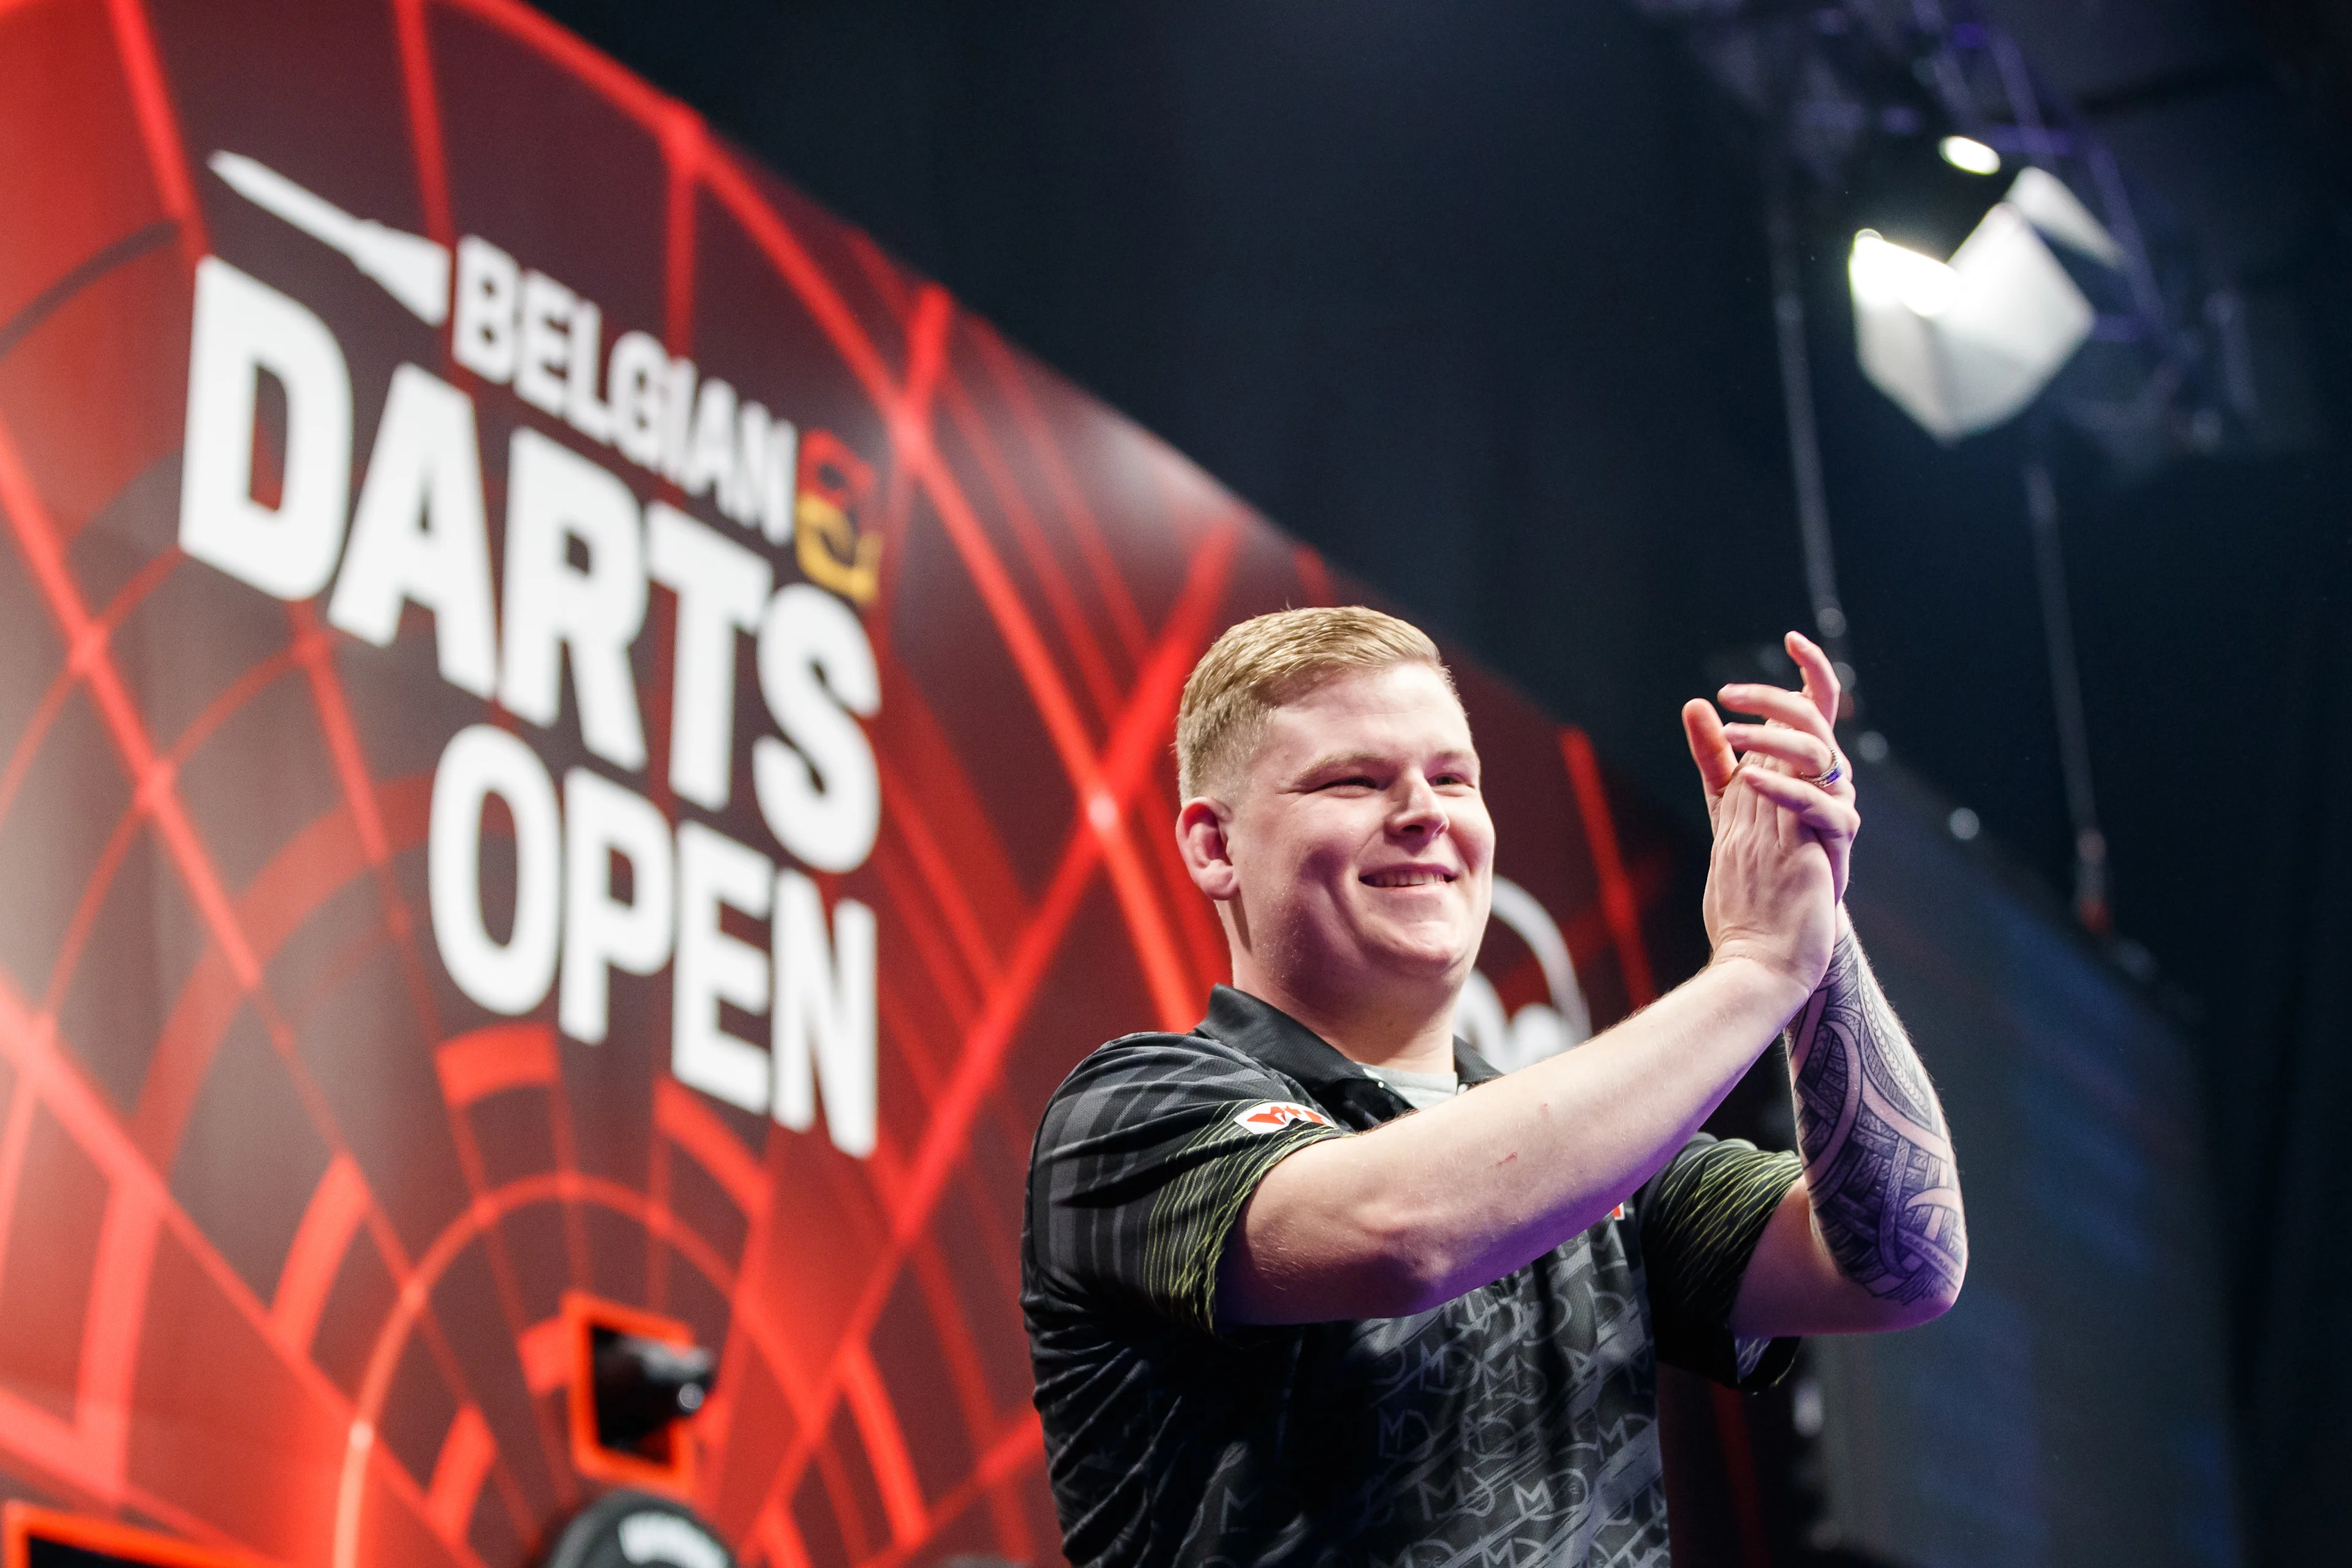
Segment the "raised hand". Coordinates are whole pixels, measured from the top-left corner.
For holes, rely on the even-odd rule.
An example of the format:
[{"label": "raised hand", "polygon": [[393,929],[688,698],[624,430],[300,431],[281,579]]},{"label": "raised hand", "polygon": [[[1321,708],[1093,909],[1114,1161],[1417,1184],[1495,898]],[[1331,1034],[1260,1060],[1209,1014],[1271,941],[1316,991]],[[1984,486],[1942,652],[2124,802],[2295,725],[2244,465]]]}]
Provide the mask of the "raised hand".
[{"label": "raised hand", "polygon": [[1716,959],[1750,958],[1793,981],[1806,994],[1816,988],[1828,964],[1837,932],[1837,909],[1831,858],[1801,808],[1781,798],[1792,791],[1821,792],[1800,781],[1752,768],[1738,768],[1714,800],[1714,841],[1702,910]]},{"label": "raised hand", "polygon": [[1795,814],[1822,846],[1831,864],[1835,900],[1843,902],[1853,840],[1860,822],[1851,766],[1837,747],[1833,727],[1841,698],[1841,687],[1828,655],[1808,638],[1791,630],[1783,644],[1802,672],[1802,690],[1791,691],[1764,683],[1735,683],[1722,688],[1717,698],[1730,711],[1760,715],[1765,722],[1723,722],[1713,705],[1696,698],[1682,710],[1686,738],[1713,817],[1734,777],[1752,771],[1767,797]]}]

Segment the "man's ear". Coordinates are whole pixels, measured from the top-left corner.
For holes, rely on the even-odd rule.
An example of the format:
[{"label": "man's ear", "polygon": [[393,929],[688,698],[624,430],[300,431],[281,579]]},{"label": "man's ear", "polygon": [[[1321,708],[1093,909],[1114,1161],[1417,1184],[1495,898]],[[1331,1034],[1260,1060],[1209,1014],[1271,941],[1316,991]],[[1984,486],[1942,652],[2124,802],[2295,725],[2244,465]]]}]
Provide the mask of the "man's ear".
[{"label": "man's ear", "polygon": [[1202,795],[1183,803],[1175,825],[1177,845],[1194,885],[1209,897],[1223,903],[1238,896],[1238,885],[1228,838],[1229,810],[1222,802]]}]

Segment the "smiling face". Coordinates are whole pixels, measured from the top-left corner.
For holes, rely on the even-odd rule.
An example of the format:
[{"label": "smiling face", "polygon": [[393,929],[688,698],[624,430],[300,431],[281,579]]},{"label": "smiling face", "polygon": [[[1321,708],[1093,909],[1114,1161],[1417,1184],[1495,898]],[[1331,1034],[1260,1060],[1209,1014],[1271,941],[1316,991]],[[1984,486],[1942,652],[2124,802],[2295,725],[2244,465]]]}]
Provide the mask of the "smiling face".
[{"label": "smiling face", "polygon": [[1488,915],[1495,832],[1479,787],[1479,763],[1464,711],[1440,673],[1424,663],[1405,662],[1333,674],[1272,710],[1244,767],[1223,794],[1223,843],[1229,866],[1202,886],[1224,904],[1234,942],[1236,982],[1251,969],[1291,996],[1341,1013],[1388,1002],[1449,1001],[1467,977]]}]

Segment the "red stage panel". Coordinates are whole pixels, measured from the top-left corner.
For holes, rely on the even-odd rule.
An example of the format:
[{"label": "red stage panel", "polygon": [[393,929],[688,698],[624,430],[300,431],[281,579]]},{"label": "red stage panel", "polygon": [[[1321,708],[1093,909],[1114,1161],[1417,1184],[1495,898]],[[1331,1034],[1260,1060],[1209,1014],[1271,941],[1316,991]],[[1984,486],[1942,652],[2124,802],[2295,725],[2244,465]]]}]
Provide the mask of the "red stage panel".
[{"label": "red stage panel", "polygon": [[[0,843],[13,869],[0,961],[0,1492],[195,1543],[188,1563],[514,1564],[619,1471],[575,1442],[580,1300],[593,1296],[719,1352],[718,1392],[693,1425],[690,1499],[747,1560],[875,1568],[968,1550],[1049,1562],[1055,1541],[1015,1293],[1021,1181],[1036,1109],[1077,1057],[1113,1033],[1193,1022],[1223,963],[1221,940],[1171,851],[1171,722],[1181,678],[1235,617],[1353,594],[1171,450],[1024,359],[934,288],[709,136],[691,114],[505,0],[408,0],[296,7],[25,0],[0,9]],[[1474,669],[1463,670],[1519,900],[1485,954],[1496,1048],[1548,1049],[1582,1010],[1603,1024],[1652,992],[1636,916],[1664,879],[1662,851],[1612,830],[1589,749]]]}]

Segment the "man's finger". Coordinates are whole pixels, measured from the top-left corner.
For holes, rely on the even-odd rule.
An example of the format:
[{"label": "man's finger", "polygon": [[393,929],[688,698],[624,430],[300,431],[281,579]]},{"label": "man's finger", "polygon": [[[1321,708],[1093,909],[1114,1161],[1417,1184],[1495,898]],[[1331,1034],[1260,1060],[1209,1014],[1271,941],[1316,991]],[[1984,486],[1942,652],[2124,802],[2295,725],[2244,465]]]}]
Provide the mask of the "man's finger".
[{"label": "man's finger", "polygon": [[[1801,812],[1780,801],[1768,786],[1751,788],[1744,792],[1753,800],[1757,811],[1768,816],[1775,841],[1785,850],[1793,850],[1811,841],[1816,841],[1825,837],[1807,823]],[[1780,780],[1786,779],[1787,775],[1752,766],[1743,768],[1743,776],[1759,781],[1766,777]]]},{"label": "man's finger", "polygon": [[1759,795],[1790,811],[1809,828],[1819,834],[1852,838],[1858,830],[1859,816],[1853,807],[1818,786],[1791,776],[1764,769],[1751,768],[1742,771],[1748,784]]},{"label": "man's finger", "polygon": [[1842,688],[1833,664],[1824,650],[1801,633],[1791,630],[1784,640],[1785,647],[1802,673],[1804,694],[1832,725],[1839,716]]},{"label": "man's finger", "polygon": [[1742,753],[1759,753],[1790,764],[1799,777],[1812,779],[1826,773],[1838,758],[1836,748],[1826,742],[1787,727],[1736,722],[1723,726],[1723,734],[1730,746]]},{"label": "man's finger", "polygon": [[1757,714],[1833,743],[1832,726],[1809,697],[1798,692],[1761,683],[1739,683],[1725,687],[1717,696],[1724,707],[1736,712]]},{"label": "man's finger", "polygon": [[1724,724],[1713,705],[1701,699],[1693,699],[1683,707],[1682,715],[1688,748],[1699,773],[1709,811],[1713,811],[1738,766],[1738,758],[1725,737]]},{"label": "man's finger", "polygon": [[1754,814],[1756,800],[1738,785],[1740,774],[1749,770],[1736,766],[1719,798],[1714,818],[1715,836],[1719,841]]}]

